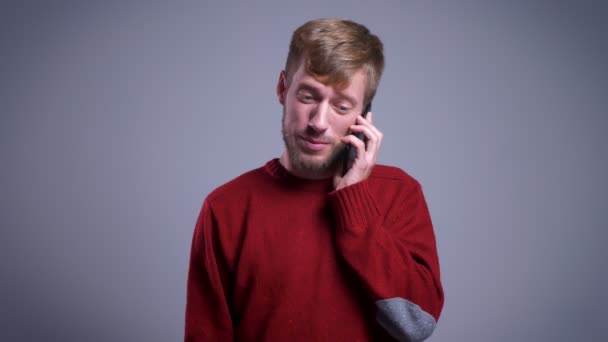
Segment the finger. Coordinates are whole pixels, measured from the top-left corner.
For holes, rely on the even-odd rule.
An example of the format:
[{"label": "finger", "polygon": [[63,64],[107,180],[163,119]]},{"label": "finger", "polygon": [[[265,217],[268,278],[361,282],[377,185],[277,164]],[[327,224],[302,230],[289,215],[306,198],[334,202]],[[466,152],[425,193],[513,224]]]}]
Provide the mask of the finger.
[{"label": "finger", "polygon": [[375,138],[372,140],[370,140],[370,145],[368,146],[368,150],[378,150],[382,141],[383,137],[383,133],[374,126],[369,127],[369,128],[374,136]]},{"label": "finger", "polygon": [[357,116],[355,123],[356,124],[371,126],[372,125],[370,119],[371,112],[370,111],[367,117],[363,117],[362,115]]},{"label": "finger", "polygon": [[348,135],[343,137],[342,138],[342,142],[345,143],[350,144],[354,147],[356,151],[356,155],[355,159],[359,159],[363,157],[365,154],[365,142],[358,138],[353,135]]},{"label": "finger", "polygon": [[[379,132],[376,127],[376,126],[373,125],[372,121],[373,117],[369,116],[366,118],[362,118],[364,117],[360,116],[356,118],[355,124],[362,125],[369,127],[373,129],[378,132]],[[372,113],[373,112],[370,112],[370,116]]]},{"label": "finger", "polygon": [[[362,118],[357,122],[356,123],[364,126],[369,127],[379,140],[382,140],[383,136],[382,132],[375,126],[371,123],[371,119],[372,119],[370,116],[369,120]],[[373,114],[371,111],[370,114]]]},{"label": "finger", "polygon": [[365,142],[354,135],[353,134],[349,134],[349,135],[344,136],[341,138],[343,143],[348,144],[350,144],[356,147],[361,146],[364,150],[365,148]]},{"label": "finger", "polygon": [[382,140],[382,133],[376,129],[365,126],[359,125],[351,126],[351,131],[357,133],[363,133],[367,140],[365,144],[365,149],[366,157],[370,162],[374,162],[377,158],[377,154]]},{"label": "finger", "polygon": [[336,185],[339,184],[343,177],[342,175],[342,171],[343,167],[341,166],[339,167],[337,167],[335,172],[334,175],[333,180],[334,186],[338,186]]},{"label": "finger", "polygon": [[378,140],[378,136],[376,132],[377,131],[374,131],[372,127],[361,125],[355,125],[351,126],[351,131],[357,133],[363,133],[365,137],[368,141],[369,142],[373,141]]}]

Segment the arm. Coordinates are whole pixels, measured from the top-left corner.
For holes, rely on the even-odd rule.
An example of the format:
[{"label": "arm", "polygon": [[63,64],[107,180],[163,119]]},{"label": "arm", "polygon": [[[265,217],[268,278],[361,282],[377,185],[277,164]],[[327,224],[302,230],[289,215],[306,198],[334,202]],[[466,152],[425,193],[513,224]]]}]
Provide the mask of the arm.
[{"label": "arm", "polygon": [[376,319],[381,326],[395,338],[405,341],[421,341],[429,337],[434,329],[443,305],[443,292],[440,280],[439,266],[433,229],[427,206],[419,184],[415,182],[408,182],[404,180],[395,180],[395,185],[400,188],[392,198],[385,198],[384,192],[378,192],[375,199],[370,190],[369,180],[365,180],[331,193],[330,198],[337,225],[336,230],[336,241],[338,250],[349,268],[353,270],[369,297],[376,305]]},{"label": "arm", "polygon": [[184,341],[231,341],[233,337],[233,326],[226,296],[228,292],[226,269],[215,236],[217,232],[217,227],[209,202],[205,201],[196,224],[192,242],[187,287],[187,296]]},{"label": "arm", "polygon": [[376,321],[395,338],[401,341],[421,341],[429,337],[434,329],[443,305],[443,291],[440,281],[439,266],[433,229],[427,206],[419,184],[404,173],[393,172],[389,183],[390,189],[381,189],[371,194],[369,177],[375,165],[383,134],[372,123],[373,113],[369,112],[367,119],[359,115],[350,128],[352,132],[365,134],[366,142],[351,135],[343,136],[341,142],[351,144],[355,149],[357,154],[351,169],[343,176],[337,172],[334,176],[335,191],[329,194],[337,224],[336,231],[337,247],[347,265],[353,270],[376,307]]}]

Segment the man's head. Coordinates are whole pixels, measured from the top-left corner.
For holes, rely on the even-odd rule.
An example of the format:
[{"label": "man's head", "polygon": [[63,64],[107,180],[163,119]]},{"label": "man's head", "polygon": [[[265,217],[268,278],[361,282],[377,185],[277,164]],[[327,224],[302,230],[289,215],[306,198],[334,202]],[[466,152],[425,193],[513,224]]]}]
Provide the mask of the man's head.
[{"label": "man's head", "polygon": [[354,75],[358,70],[363,69],[367,78],[366,101],[371,101],[379,84],[384,66],[383,45],[379,38],[362,25],[349,20],[339,19],[319,19],[309,21],[295,30],[293,34],[285,67],[286,80],[289,85],[295,72],[300,64],[304,63],[307,72],[326,84],[342,87],[349,83]]},{"label": "man's head", "polygon": [[281,161],[290,171],[307,178],[323,178],[328,176],[340,160],[339,156],[344,147],[339,138],[348,133],[349,128],[366,105],[374,96],[384,68],[383,43],[364,26],[351,21],[339,19],[321,19],[310,21],[298,28],[293,34],[285,69],[280,75],[277,87],[277,94],[283,107],[283,137],[288,152],[281,157]]}]

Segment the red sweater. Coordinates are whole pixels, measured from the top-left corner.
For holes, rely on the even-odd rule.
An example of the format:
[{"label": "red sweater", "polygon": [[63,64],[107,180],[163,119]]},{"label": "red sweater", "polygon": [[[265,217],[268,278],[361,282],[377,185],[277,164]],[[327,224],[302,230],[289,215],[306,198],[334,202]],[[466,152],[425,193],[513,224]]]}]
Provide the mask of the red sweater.
[{"label": "red sweater", "polygon": [[213,191],[205,200],[194,231],[188,277],[185,331],[185,341],[374,341],[395,339],[416,341],[426,339],[433,330],[444,304],[434,232],[425,200],[419,182],[398,168],[376,165],[369,179],[334,192],[331,180],[305,180],[290,174],[275,158],[262,167],[244,174]]}]

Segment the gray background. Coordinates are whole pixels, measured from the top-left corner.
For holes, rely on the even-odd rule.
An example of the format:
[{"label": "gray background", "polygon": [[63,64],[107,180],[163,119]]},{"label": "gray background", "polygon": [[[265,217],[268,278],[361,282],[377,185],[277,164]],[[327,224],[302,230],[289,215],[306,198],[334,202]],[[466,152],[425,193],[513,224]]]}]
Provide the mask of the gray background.
[{"label": "gray background", "polygon": [[302,23],[315,17],[342,16],[362,22],[383,39],[386,49],[387,69],[374,104],[376,125],[386,134],[379,162],[403,167],[422,183],[436,228],[446,299],[443,315],[431,341],[605,341],[608,337],[606,251],[608,215],[606,169],[608,165],[608,87],[607,6],[600,1],[417,1],[251,1],[246,4],[197,2],[3,1],[0,7],[0,216],[0,341],[176,341],[182,339],[188,257],[193,227],[204,196],[216,186],[281,154],[280,109],[274,88],[285,58],[291,32]]}]

